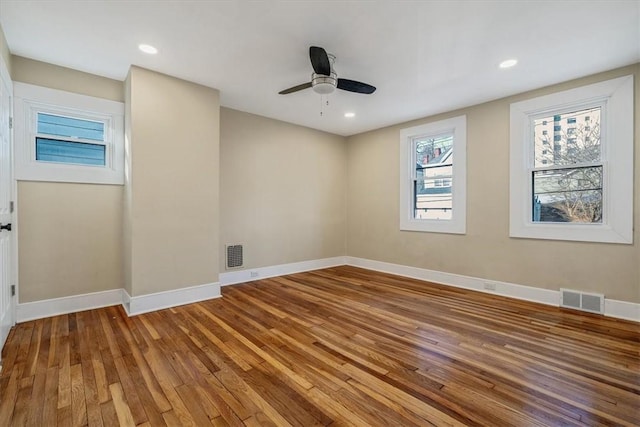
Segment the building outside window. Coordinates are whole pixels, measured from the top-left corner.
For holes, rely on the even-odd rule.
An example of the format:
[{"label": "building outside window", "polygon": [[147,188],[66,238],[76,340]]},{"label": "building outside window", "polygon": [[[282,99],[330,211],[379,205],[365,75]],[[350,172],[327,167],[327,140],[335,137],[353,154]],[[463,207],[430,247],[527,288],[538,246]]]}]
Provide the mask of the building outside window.
[{"label": "building outside window", "polygon": [[414,219],[451,219],[452,215],[452,189],[451,191],[453,156],[453,134],[446,134],[440,136],[414,140],[415,157],[419,160],[416,164],[416,190],[414,194]]},{"label": "building outside window", "polygon": [[466,115],[401,130],[400,147],[401,156],[400,223],[400,230],[452,233],[465,233],[466,226]]},{"label": "building outside window", "polygon": [[[633,76],[628,76],[511,104],[510,185],[510,236],[515,237],[617,243],[633,243]],[[554,135],[553,151],[547,150],[546,135],[552,131]]]},{"label": "building outside window", "polygon": [[[532,221],[600,223],[602,219],[602,186],[603,166],[600,141],[600,127],[601,107],[593,107],[556,115],[560,139],[555,146],[553,156],[544,147],[544,134],[549,126],[542,123],[549,123],[549,117],[533,119],[534,140],[533,191],[534,204]],[[582,124],[575,128],[576,121],[584,124],[584,117],[593,117],[594,125],[588,129]]]}]

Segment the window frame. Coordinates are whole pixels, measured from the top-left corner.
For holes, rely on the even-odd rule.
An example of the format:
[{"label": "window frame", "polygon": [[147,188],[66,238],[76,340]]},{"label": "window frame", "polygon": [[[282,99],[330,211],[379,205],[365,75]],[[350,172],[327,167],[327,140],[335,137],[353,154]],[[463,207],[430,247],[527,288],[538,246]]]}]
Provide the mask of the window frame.
[{"label": "window frame", "polygon": [[[15,104],[15,180],[124,185],[124,104],[120,102],[17,82],[14,84]],[[93,165],[36,160],[36,138],[44,138],[71,142],[105,145],[105,165]],[[104,123],[104,141],[99,141],[81,138],[71,138],[47,134],[37,133],[38,113],[48,114],[100,122]]]},{"label": "window frame", "polygon": [[[400,130],[400,230],[441,233],[466,234],[466,115],[462,115]],[[452,183],[452,219],[414,219],[413,200],[414,196],[414,172],[416,168],[415,154],[413,149],[415,139],[420,139],[440,136],[449,133],[453,134],[453,154],[454,158],[451,177]]]},{"label": "window frame", "polygon": [[[633,244],[633,119],[633,76],[630,75],[514,103],[510,107],[510,237],[538,239]],[[533,191],[531,171],[534,167],[535,139],[532,127],[533,119],[542,115],[582,109],[601,105],[601,162],[603,169],[603,195],[602,199],[603,219],[601,223],[566,223],[534,222],[532,216]]]}]

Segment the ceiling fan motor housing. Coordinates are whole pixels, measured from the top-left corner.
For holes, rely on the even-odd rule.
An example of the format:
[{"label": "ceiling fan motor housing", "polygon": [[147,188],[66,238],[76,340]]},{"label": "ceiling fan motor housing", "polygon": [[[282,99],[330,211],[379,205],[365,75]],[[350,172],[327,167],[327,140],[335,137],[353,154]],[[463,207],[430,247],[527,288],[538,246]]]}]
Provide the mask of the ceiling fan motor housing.
[{"label": "ceiling fan motor housing", "polygon": [[297,85],[279,92],[282,95],[300,91],[311,87],[315,92],[321,95],[325,95],[333,93],[336,88],[351,92],[365,94],[372,94],[377,88],[368,84],[353,80],[342,78],[338,79],[337,74],[334,69],[335,56],[327,53],[324,49],[316,46],[309,47],[309,54],[314,72],[312,73],[310,82]]},{"label": "ceiling fan motor housing", "polygon": [[312,73],[312,79],[311,81],[313,90],[317,93],[323,95],[333,93],[337,85],[337,74],[332,71],[330,76]]}]

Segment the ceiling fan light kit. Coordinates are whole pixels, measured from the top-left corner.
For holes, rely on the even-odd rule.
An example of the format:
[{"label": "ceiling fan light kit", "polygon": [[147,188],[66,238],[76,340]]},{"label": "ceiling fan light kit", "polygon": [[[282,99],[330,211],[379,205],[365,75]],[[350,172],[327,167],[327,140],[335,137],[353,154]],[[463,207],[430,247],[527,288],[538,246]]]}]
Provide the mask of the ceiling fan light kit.
[{"label": "ceiling fan light kit", "polygon": [[334,92],[336,88],[356,93],[369,94],[375,92],[376,88],[368,84],[352,80],[338,78],[333,66],[335,59],[335,55],[327,54],[322,47],[311,46],[309,49],[310,60],[314,71],[311,77],[311,82],[302,84],[280,91],[279,94],[287,94],[306,89],[310,87],[317,93],[321,95],[326,95]]},{"label": "ceiling fan light kit", "polygon": [[319,74],[313,73],[311,82],[313,90],[317,93],[322,95],[326,95],[332,93],[335,89],[337,85],[337,76],[335,72],[332,72],[330,76],[321,75]]}]

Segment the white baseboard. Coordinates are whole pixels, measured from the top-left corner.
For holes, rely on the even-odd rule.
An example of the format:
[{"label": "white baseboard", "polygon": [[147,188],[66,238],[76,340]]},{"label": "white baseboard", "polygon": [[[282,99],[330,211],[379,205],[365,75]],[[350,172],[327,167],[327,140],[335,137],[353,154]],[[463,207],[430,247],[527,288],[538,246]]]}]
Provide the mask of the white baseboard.
[{"label": "white baseboard", "polygon": [[124,289],[122,290],[123,296],[122,303],[128,315],[132,316],[173,307],[197,302],[220,297],[221,295],[219,282],[194,286],[156,293],[137,296],[130,296]]},{"label": "white baseboard", "polygon": [[[529,301],[555,306],[559,306],[560,300],[560,295],[559,291],[552,290],[467,276],[395,264],[360,258],[346,256],[345,264],[358,267],[441,284]],[[605,298],[605,316],[640,322],[640,304],[609,299]],[[493,285],[494,290],[485,290],[485,284]]]},{"label": "white baseboard", "polygon": [[334,257],[328,258],[264,267],[239,270],[224,272],[219,275],[219,279],[222,286],[230,285],[290,274],[338,266],[346,264],[345,257]]},{"label": "white baseboard", "polygon": [[[555,306],[559,306],[560,298],[559,291],[545,289],[419,268],[348,256],[330,258],[220,273],[218,282],[151,294],[131,297],[123,288],[87,294],[17,304],[16,311],[17,322],[21,322],[108,306],[122,304],[129,316],[220,297],[221,293],[220,288],[224,286],[290,274],[343,265],[349,265],[363,268],[436,283]],[[605,298],[605,316],[640,322],[640,304]],[[492,285],[496,290],[485,290],[485,284]]]},{"label": "white baseboard", "polygon": [[123,289],[116,289],[111,290],[85,294],[17,304],[16,309],[16,320],[18,323],[42,318],[65,314],[98,308],[121,304],[123,299]]},{"label": "white baseboard", "polygon": [[219,283],[212,283],[151,294],[132,297],[123,289],[119,289],[31,302],[17,304],[16,311],[16,322],[19,323],[59,315],[122,304],[126,312],[130,316],[219,297],[221,296]]},{"label": "white baseboard", "polygon": [[617,300],[607,299],[605,296],[605,315],[608,316],[633,321],[640,322],[640,304]]},{"label": "white baseboard", "polygon": [[[550,305],[559,306],[559,292],[551,290],[520,285],[492,280],[487,280],[474,277],[413,267],[354,257],[347,257],[347,264],[368,269],[436,283],[461,288],[484,292],[486,293],[510,297]],[[485,289],[485,284],[489,284],[494,286],[496,290],[489,290]]]}]

